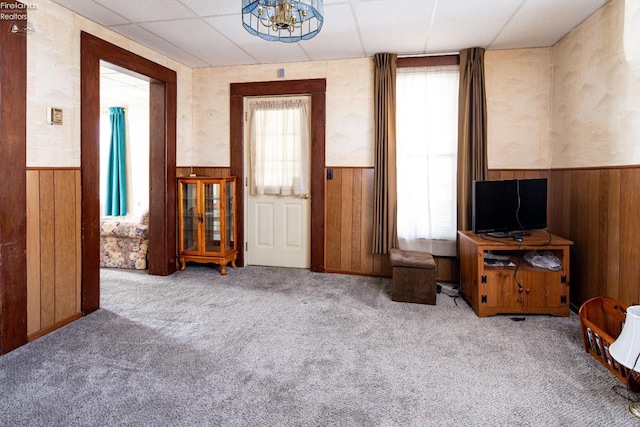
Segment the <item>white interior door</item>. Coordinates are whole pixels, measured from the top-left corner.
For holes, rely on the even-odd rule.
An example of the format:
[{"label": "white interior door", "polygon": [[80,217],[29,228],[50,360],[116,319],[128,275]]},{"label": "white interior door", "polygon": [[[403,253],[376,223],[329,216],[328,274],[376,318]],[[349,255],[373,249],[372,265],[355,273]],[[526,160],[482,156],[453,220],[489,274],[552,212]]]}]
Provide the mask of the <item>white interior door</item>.
[{"label": "white interior door", "polygon": [[[250,174],[250,114],[245,114],[245,168],[244,184],[245,188],[245,261],[247,265],[259,265],[298,268],[310,268],[310,198],[309,194],[285,196],[279,195],[252,195],[249,190]],[[249,111],[249,102],[257,98],[245,98],[245,111]],[[308,166],[304,172],[309,180],[311,175]],[[311,139],[309,134],[304,140],[309,146]],[[310,97],[298,97],[296,99],[306,98],[310,100]],[[310,154],[310,145],[306,151]],[[310,110],[308,116],[310,122]]]}]

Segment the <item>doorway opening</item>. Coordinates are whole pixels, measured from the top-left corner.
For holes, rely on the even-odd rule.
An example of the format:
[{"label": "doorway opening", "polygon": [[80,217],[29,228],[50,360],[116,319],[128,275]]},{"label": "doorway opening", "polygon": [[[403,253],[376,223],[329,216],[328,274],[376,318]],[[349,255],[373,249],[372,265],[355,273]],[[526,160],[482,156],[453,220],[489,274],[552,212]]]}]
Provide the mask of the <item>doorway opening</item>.
[{"label": "doorway opening", "polygon": [[99,165],[100,177],[100,266],[105,267],[143,270],[147,270],[148,246],[149,171],[149,82],[134,76],[129,75],[112,68],[111,64],[101,61],[100,70],[100,161]]},{"label": "doorway opening", "polygon": [[149,210],[149,82],[134,76],[131,76],[110,68],[110,64],[101,61],[100,77],[100,207],[103,218],[105,214],[105,204],[107,184],[107,171],[110,148],[111,130],[109,114],[109,107],[124,107],[126,137],[125,145],[126,183],[126,215],[120,219],[126,221],[137,221]]},{"label": "doorway opening", "polygon": [[246,264],[308,269],[310,265],[310,189],[311,96],[281,96],[277,97],[245,97],[244,109],[248,113],[245,117],[244,147],[245,161],[243,182],[248,183],[245,199],[245,236]]},{"label": "doorway opening", "polygon": [[176,271],[176,123],[177,78],[176,72],[85,32],[81,32],[81,159],[82,211],[82,281],[81,286],[83,315],[90,313],[100,308],[100,262],[98,254],[100,241],[100,193],[98,165],[100,160],[100,61],[108,62],[120,72],[138,77],[149,83],[149,274],[168,275]]},{"label": "doorway opening", "polygon": [[[244,177],[244,98],[254,96],[311,95],[311,196],[310,217],[311,224],[310,251],[310,270],[316,272],[324,272],[325,268],[325,140],[326,118],[326,79],[277,81],[250,83],[231,83],[230,99],[230,149],[231,153],[230,166],[231,176]],[[246,188],[244,184],[237,187],[237,239],[240,243],[245,241],[244,232],[244,214],[245,210],[244,195]],[[240,245],[236,264],[244,267],[244,245]]]}]

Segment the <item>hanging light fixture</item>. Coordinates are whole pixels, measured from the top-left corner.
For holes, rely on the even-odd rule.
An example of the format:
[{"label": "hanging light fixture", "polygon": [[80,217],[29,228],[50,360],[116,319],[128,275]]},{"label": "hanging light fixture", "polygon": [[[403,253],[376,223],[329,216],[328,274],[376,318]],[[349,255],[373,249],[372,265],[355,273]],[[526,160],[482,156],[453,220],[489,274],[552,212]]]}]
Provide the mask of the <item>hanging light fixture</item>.
[{"label": "hanging light fixture", "polygon": [[243,0],[242,4],[243,26],[250,33],[270,41],[293,42],[310,39],[320,32],[323,24],[323,5],[322,0]]}]

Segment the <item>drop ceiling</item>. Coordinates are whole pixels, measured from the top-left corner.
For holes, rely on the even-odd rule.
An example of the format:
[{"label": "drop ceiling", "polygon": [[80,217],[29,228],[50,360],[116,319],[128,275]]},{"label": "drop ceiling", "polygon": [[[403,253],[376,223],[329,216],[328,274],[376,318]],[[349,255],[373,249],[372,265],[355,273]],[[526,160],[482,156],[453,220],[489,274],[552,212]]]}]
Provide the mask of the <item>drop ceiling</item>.
[{"label": "drop ceiling", "polygon": [[468,47],[481,46],[489,50],[540,47],[552,46],[566,34],[604,5],[609,0],[324,0],[325,21],[321,32],[312,39],[291,44],[267,41],[251,35],[242,27],[241,0],[54,0],[52,1],[192,68],[369,57],[379,52],[393,52],[403,55],[428,54],[455,52]]}]

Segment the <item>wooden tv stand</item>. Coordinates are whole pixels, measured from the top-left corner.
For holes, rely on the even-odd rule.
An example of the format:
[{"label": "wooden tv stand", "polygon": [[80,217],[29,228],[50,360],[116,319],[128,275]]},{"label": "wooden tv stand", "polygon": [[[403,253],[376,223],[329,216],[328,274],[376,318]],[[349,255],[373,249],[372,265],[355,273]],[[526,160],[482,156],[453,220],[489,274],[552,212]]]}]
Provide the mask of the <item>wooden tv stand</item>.
[{"label": "wooden tv stand", "polygon": [[[471,306],[477,315],[481,317],[499,314],[549,314],[557,316],[569,316],[569,275],[570,247],[573,242],[542,230],[532,230],[530,235],[523,237],[521,242],[511,238],[495,238],[480,234],[476,235],[469,231],[459,231],[460,241],[461,295]],[[529,251],[550,251],[563,262],[560,271],[555,271],[533,267],[522,258]],[[513,266],[489,265],[485,264],[485,256],[488,252],[498,255],[508,256]]]}]

